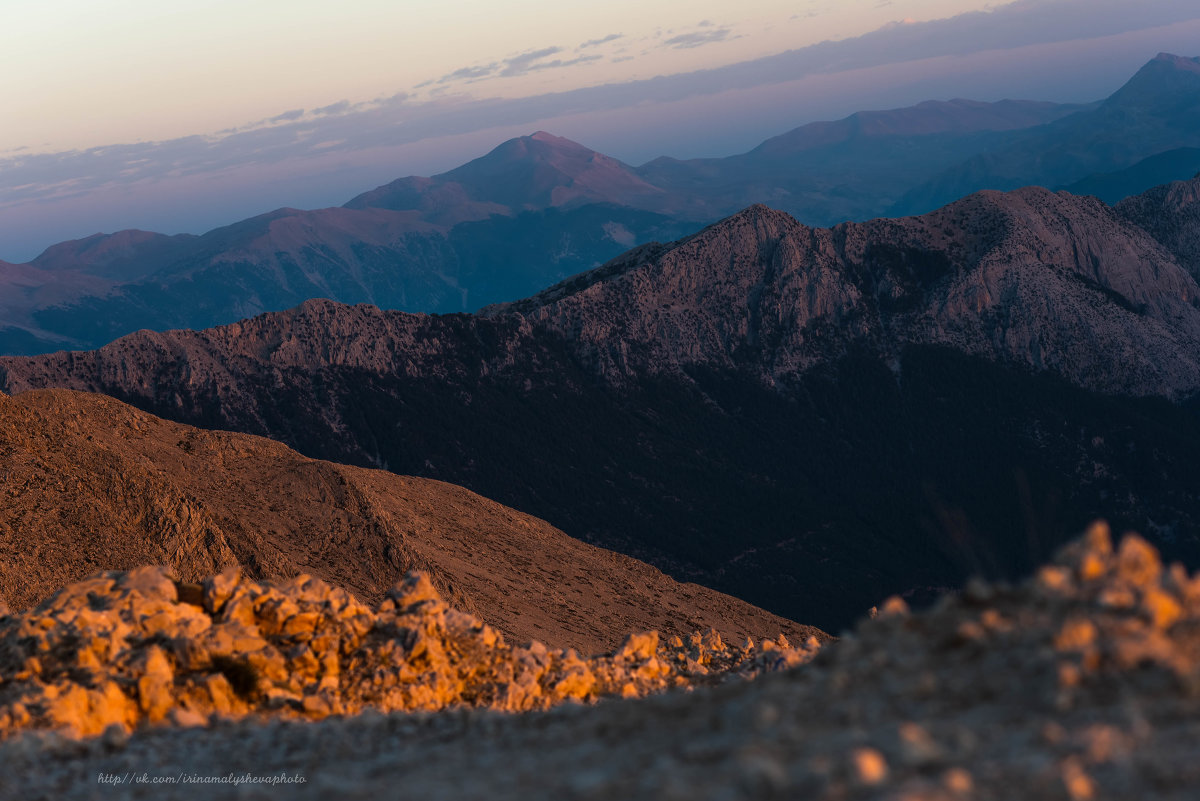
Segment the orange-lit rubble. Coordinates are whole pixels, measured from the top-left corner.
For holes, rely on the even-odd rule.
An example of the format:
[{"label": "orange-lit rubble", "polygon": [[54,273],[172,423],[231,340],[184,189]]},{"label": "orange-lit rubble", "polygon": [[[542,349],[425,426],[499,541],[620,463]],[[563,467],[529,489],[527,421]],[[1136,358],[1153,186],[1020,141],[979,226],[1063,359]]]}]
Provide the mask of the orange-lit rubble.
[{"label": "orange-lit rubble", "polygon": [[86,738],[113,728],[111,735],[151,724],[200,725],[216,719],[252,716],[314,719],[364,711],[430,711],[459,706],[484,707],[513,712],[545,708],[566,701],[588,702],[608,696],[630,697],[808,662],[819,647],[815,639],[794,648],[783,639],[730,648],[715,631],[661,644],[657,632],[634,634],[613,654],[585,658],[572,650],[552,650],[538,642],[513,647],[491,627],[444,602],[425,575],[416,571],[391,590],[375,611],[346,592],[306,575],[275,585],[243,579],[235,569],[193,585],[176,583],[162,568],[144,567],[128,572],[110,572],[70,586],[27,613],[0,619],[0,734],[34,727]]},{"label": "orange-lit rubble", "polygon": [[[1020,586],[975,582],[927,611],[910,612],[899,598],[881,605],[880,613],[809,659],[810,650],[655,647],[653,637],[634,638],[617,654],[592,660],[500,644],[483,625],[439,603],[416,576],[371,614],[334,590],[215,581],[183,590],[148,569],[68,590],[34,613],[4,622],[4,702],[11,717],[16,699],[76,696],[76,715],[111,704],[131,721],[158,718],[191,724],[223,694],[272,718],[214,719],[210,726],[149,725],[127,734],[108,723],[100,737],[74,739],[50,732],[24,732],[0,742],[0,762],[17,781],[0,784],[0,798],[196,797],[184,779],[286,777],[286,798],[373,798],[392,796],[465,799],[874,799],[894,801],[1195,800],[1200,781],[1200,577],[1162,563],[1156,550],[1134,535],[1115,545],[1099,525]],[[561,698],[642,693],[696,680],[701,662],[726,674],[772,667],[780,658],[804,664],[756,678],[591,705],[567,704],[516,715],[469,707],[433,712],[354,715],[311,721],[273,719],[324,714],[315,704],[432,709],[447,702],[535,710]],[[113,653],[92,642],[92,657],[64,637],[82,626],[56,622],[55,616],[119,616],[129,607],[146,606],[120,629]],[[207,787],[207,798],[280,798],[280,787],[244,783]],[[28,701],[21,724],[53,727],[54,703]],[[310,663],[290,638],[288,621],[307,632]],[[232,648],[205,646],[222,630],[243,632]],[[165,619],[179,620],[180,632],[146,633]],[[136,784],[129,776],[164,777],[175,786]],[[226,652],[223,673],[206,666]],[[337,654],[337,679],[322,660]],[[98,777],[125,782],[98,790]],[[11,672],[16,659],[26,660],[19,678]],[[318,618],[300,617],[327,602]]]}]

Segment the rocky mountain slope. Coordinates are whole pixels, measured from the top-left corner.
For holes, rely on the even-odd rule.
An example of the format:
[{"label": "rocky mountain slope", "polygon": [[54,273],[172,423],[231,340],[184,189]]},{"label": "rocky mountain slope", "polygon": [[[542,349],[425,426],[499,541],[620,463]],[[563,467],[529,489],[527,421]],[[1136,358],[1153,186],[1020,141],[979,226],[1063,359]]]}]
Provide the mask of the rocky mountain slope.
[{"label": "rocky mountain slope", "polygon": [[448,480],[547,520],[574,536],[644,559],[673,575],[713,586],[783,615],[837,630],[891,592],[925,599],[977,572],[1003,576],[1026,572],[1094,514],[1143,529],[1172,554],[1200,564],[1200,470],[1191,455],[1200,443],[1200,420],[1190,399],[1200,387],[1200,288],[1166,245],[1095,199],[1030,189],[1012,193],[981,193],[923,217],[812,229],[765,207],[754,207],[673,245],[644,247],[529,299],[474,315],[422,316],[319,301],[212,330],[134,334],[97,351],[0,360],[0,386],[13,393],[50,385],[108,393],[156,414],[197,425],[266,434],[313,456]]},{"label": "rocky mountain slope", "polygon": [[[996,799],[1173,799],[1191,799],[1200,776],[1194,753],[1200,709],[1196,688],[1200,675],[1200,578],[1175,565],[1165,568],[1148,544],[1132,536],[1115,547],[1099,527],[1020,587],[974,583],[962,597],[912,615],[895,602],[804,666],[751,681],[584,707],[570,705],[539,713],[508,715],[482,710],[429,715],[368,715],[306,724],[217,723],[210,728],[165,726],[77,742],[50,735],[16,737],[0,743],[0,759],[21,782],[0,785],[0,797],[93,798],[100,777],[109,777],[102,793],[114,797],[192,798],[202,780],[226,779],[202,789],[214,798],[341,797],[366,800],[402,786],[415,796],[467,799],[586,798],[669,799],[697,798]],[[287,781],[288,785],[250,784],[246,779]]]},{"label": "rocky mountain slope", "polygon": [[1149,233],[1126,223],[1099,201],[1030,188],[1007,194],[982,192],[922,217],[809,229],[782,213],[758,206],[639,262],[588,274],[525,301],[485,311],[493,316],[512,311],[571,339],[580,355],[614,383],[624,375],[749,367],[767,383],[786,383],[862,342],[885,359],[909,345],[939,345],[994,361],[1054,372],[1081,386],[1109,393],[1187,397],[1200,389],[1200,286]]},{"label": "rocky mountain slope", "polygon": [[301,573],[313,574],[375,605],[406,570],[423,569],[458,607],[484,615],[497,629],[518,642],[532,640],[594,652],[613,648],[630,632],[656,628],[668,637],[714,627],[732,641],[786,634],[801,643],[812,631],[700,586],[680,584],[632,559],[585,545],[542,522],[445,483],[310,460],[273,441],[239,434],[206,431],[158,419],[107,397],[55,390],[0,398],[0,599],[17,610],[33,606],[67,583],[101,570],[126,569],[144,564],[165,564],[181,581],[193,581],[238,565],[249,579],[290,579]]},{"label": "rocky mountain slope", "polygon": [[1119,215],[1150,232],[1173,254],[1180,264],[1195,278],[1200,282],[1200,174],[1188,181],[1178,181],[1157,187],[1141,195],[1128,198],[1117,205],[1116,210]]}]

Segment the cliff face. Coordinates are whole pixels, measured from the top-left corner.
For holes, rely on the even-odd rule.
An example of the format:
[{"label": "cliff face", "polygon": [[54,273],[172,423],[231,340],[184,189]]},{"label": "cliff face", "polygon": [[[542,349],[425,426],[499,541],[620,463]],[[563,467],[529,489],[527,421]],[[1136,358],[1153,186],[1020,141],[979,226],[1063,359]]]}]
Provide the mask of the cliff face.
[{"label": "cliff face", "polygon": [[977,572],[1006,576],[1023,572],[1097,513],[1146,531],[1177,557],[1200,558],[1200,501],[1190,487],[1200,479],[1190,453],[1200,445],[1200,422],[1186,400],[1200,388],[1200,289],[1167,245],[1095,200],[1029,188],[1012,193],[981,193],[921,217],[813,229],[759,205],[674,244],[645,246],[530,298],[473,315],[424,316],[318,301],[211,330],[134,334],[97,351],[0,360],[0,385],[10,392],[54,385],[108,393],[160,415],[199,425],[265,434],[314,456],[452,481],[545,519],[578,537],[648,560],[675,576],[708,583],[790,617],[837,628],[891,591],[924,598]]}]

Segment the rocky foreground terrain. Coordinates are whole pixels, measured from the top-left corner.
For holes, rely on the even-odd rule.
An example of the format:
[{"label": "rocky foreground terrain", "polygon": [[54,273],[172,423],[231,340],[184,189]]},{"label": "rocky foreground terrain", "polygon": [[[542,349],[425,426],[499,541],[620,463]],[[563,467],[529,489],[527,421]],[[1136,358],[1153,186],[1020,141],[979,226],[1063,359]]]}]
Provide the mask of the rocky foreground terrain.
[{"label": "rocky foreground terrain", "polygon": [[104,569],[128,569],[144,564],[165,564],[180,580],[193,581],[238,565],[250,579],[289,579],[303,572],[327,581],[374,605],[407,570],[421,569],[456,607],[481,615],[508,637],[597,652],[614,648],[632,631],[655,629],[670,637],[713,627],[733,642],[784,634],[799,642],[821,632],[768,613],[735,598],[696,585],[679,583],[639,561],[581,543],[543,522],[446,483],[310,460],[275,442],[258,437],[202,430],[159,419],[105,396],[56,390],[0,398],[0,600],[16,610],[34,606],[65,585]]},{"label": "rocky foreground terrain", "polygon": [[716,631],[670,640],[660,649],[658,632],[631,634],[613,654],[582,659],[574,649],[552,650],[537,640],[514,648],[494,628],[444,602],[425,573],[409,572],[373,611],[343,590],[304,574],[276,586],[244,579],[236,567],[196,584],[178,583],[164,568],[144,567],[127,572],[107,572],[67,587],[35,609],[0,619],[0,736],[26,729],[52,730],[72,739],[105,734],[111,739],[154,724],[203,725],[217,719],[311,719],[373,711],[434,711],[456,707],[483,707],[514,713],[614,696],[626,698],[735,675],[749,676],[806,662],[821,646],[815,635],[796,648],[784,637],[730,648]]},{"label": "rocky foreground terrain", "polygon": [[[370,798],[402,790],[405,796],[466,799],[750,799],[1191,799],[1200,785],[1194,746],[1200,736],[1200,577],[1161,562],[1156,550],[1134,535],[1114,548],[1106,527],[1097,525],[1021,586],[976,582],[926,612],[910,613],[898,598],[811,660],[753,681],[676,689],[639,700],[614,700],[513,715],[489,709],[328,717],[318,722],[233,720],[242,709],[207,719],[183,709],[239,692],[222,672],[187,672],[199,643],[214,641],[220,627],[258,625],[272,643],[293,634],[267,633],[281,617],[283,595],[299,601],[321,588],[309,581],[271,589],[223,576],[185,589],[152,569],[112,575],[68,589],[38,610],[0,623],[7,738],[0,746],[6,776],[0,798],[193,797],[198,790],[221,798]],[[372,612],[343,597],[342,630],[361,644],[341,652],[340,679],[314,664],[301,675],[318,679],[299,701],[267,688],[274,717],[325,716],[325,698],[409,699],[386,706],[429,709],[431,697],[521,709],[528,688],[568,696],[554,656],[533,648],[486,647],[488,628],[446,608],[415,575]],[[674,683],[661,678],[698,675],[695,664],[747,664],[739,650],[677,643],[654,651],[652,638],[633,638],[613,656],[577,662],[591,669],[595,687],[633,694]],[[93,695],[126,711],[97,737],[74,739],[79,731],[18,733],[13,726],[54,726],[46,711]],[[463,667],[482,663],[487,677],[498,651],[513,655],[513,675],[542,676],[521,686],[484,684],[490,694],[425,693],[435,686],[467,687]],[[63,639],[71,630],[130,620],[110,654]],[[195,620],[195,632],[147,639],[133,628],[164,619]],[[241,684],[252,693],[274,682],[268,668]],[[46,700],[14,715],[14,700],[38,692]],[[751,666],[765,666],[781,650],[759,646]],[[373,674],[364,666],[387,650],[390,660]],[[458,662],[446,644],[470,641]],[[159,720],[126,735],[124,722]],[[316,632],[323,632],[333,607],[325,605]],[[190,611],[173,619],[149,607]],[[373,624],[352,635],[351,620]],[[716,652],[740,654],[735,660],[715,659]],[[103,682],[82,690],[85,678]],[[72,665],[82,653],[90,666]]]}]

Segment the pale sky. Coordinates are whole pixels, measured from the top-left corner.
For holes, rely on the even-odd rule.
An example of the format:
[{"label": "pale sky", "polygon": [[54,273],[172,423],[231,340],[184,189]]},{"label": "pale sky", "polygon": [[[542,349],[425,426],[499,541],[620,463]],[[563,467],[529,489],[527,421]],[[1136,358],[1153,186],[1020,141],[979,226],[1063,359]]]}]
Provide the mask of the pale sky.
[{"label": "pale sky", "polygon": [[689,0],[341,0],[4,0],[0,5],[0,105],[0,153],[24,146],[38,152],[215,133],[295,110],[320,108],[344,101],[359,103],[402,93],[419,98],[461,93],[476,97],[516,97],[719,66],[820,42],[858,35],[901,20],[930,20],[988,7],[982,0]]},{"label": "pale sky", "polygon": [[681,158],[733,155],[803,124],[933,99],[1096,101],[1112,93],[1160,51],[1200,56],[1200,4],[1193,0],[604,0],[340,0],[0,0],[0,261],[25,262],[58,241],[129,228],[196,234],[283,206],[310,208],[338,205],[367,190],[406,175],[433,175],[482,155],[507,139],[545,129],[637,166],[661,154]]}]

